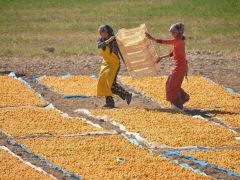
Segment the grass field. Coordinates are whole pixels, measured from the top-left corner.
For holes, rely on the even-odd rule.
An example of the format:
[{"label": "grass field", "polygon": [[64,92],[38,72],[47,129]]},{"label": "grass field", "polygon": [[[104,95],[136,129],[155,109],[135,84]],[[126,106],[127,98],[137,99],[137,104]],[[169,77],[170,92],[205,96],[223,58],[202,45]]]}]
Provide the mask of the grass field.
[{"label": "grass field", "polygon": [[[57,179],[68,179],[67,175],[80,176],[86,179],[232,179],[240,177],[239,161],[240,139],[240,97],[236,94],[231,93],[221,86],[236,88],[236,92],[240,93],[240,0],[120,0],[0,0],[0,162],[0,179],[43,179],[55,177]],[[123,65],[120,72],[123,87],[133,93],[132,100],[130,105],[118,97],[114,97],[116,108],[112,109],[101,109],[105,102],[105,98],[96,97],[97,79],[101,63],[96,46],[96,42],[99,37],[97,30],[99,25],[103,23],[111,25],[116,32],[121,28],[132,28],[146,22],[149,31],[155,36],[162,38],[172,38],[168,30],[171,24],[180,21],[186,24],[186,31],[189,71],[189,81],[184,81],[183,87],[190,96],[190,101],[185,104],[186,111],[182,114],[168,109],[169,103],[165,101],[165,84],[167,76],[162,76],[169,72],[170,61],[161,63],[160,76],[141,79],[133,79],[127,75],[127,70]],[[173,47],[155,45],[160,55],[166,53]],[[45,171],[46,175],[33,169],[32,165]],[[51,47],[56,49],[52,53],[45,50]],[[194,160],[200,160],[207,163],[200,163]],[[12,73],[8,76],[9,72],[15,72],[15,77]],[[210,83],[209,79],[217,83]],[[140,144],[142,148],[134,146]],[[60,171],[61,167],[67,170]]]},{"label": "grass field", "polygon": [[[237,52],[239,51],[240,37],[240,0],[234,0],[163,0],[159,1],[155,0],[134,0],[130,1],[124,0],[120,1],[80,0],[43,0],[39,1],[29,0],[0,0],[0,56],[29,57],[50,55],[43,49],[50,46],[55,48],[55,52],[51,56],[59,55],[88,54],[97,54],[96,41],[98,37],[97,28],[102,23],[107,23],[113,26],[116,32],[120,28],[129,28],[137,26],[142,23],[146,23],[150,32],[157,36],[164,38],[170,37],[168,30],[170,24],[180,21],[186,23],[186,34],[188,46],[188,50],[198,49],[205,50],[215,50]],[[161,51],[166,51],[169,49],[164,47]]]}]

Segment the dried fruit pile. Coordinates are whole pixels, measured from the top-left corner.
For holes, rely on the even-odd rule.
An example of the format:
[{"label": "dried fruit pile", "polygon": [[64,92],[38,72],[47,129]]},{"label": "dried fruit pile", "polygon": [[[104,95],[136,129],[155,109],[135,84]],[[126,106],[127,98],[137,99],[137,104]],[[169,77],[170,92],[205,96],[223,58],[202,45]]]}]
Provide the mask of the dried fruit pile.
[{"label": "dried fruit pile", "polygon": [[161,110],[157,111],[141,109],[133,108],[129,108],[127,109],[113,109],[109,110],[107,109],[91,110],[92,113],[96,115],[108,115],[116,121],[124,125],[129,131],[138,132],[144,137],[151,141],[155,141],[161,144],[165,144],[171,146],[205,146],[218,147],[230,145],[240,145],[240,142],[235,139],[236,134],[225,128],[224,127],[215,125],[214,123],[192,118],[193,117],[185,115],[166,110]]},{"label": "dried fruit pile", "polygon": [[13,136],[29,135],[36,134],[51,134],[55,135],[64,134],[69,134],[82,133],[103,130],[95,127],[79,120],[80,119],[66,118],[62,117],[57,111],[48,109],[36,108],[19,108],[15,109],[0,109],[0,128]]},{"label": "dried fruit pile", "polygon": [[96,94],[97,80],[94,79],[88,76],[87,76],[75,75],[77,76],[63,77],[56,77],[52,76],[44,77],[39,78],[39,81],[49,87],[53,90],[59,93],[66,95],[78,95],[95,96]]},{"label": "dried fruit pile", "polygon": [[0,76],[0,107],[20,106],[42,106],[44,105],[44,101],[37,96],[35,92],[29,89],[29,88],[19,81],[11,77],[5,76]]},{"label": "dried fruit pile", "polygon": [[152,77],[147,77],[140,79],[132,79],[131,77],[127,76],[122,76],[121,79],[123,82],[129,85],[142,92],[147,96],[152,97],[159,102],[165,106],[168,106],[169,104],[165,99],[165,85],[167,78],[166,76]]},{"label": "dried fruit pile", "polygon": [[[186,91],[190,93],[191,99],[187,105],[187,107],[196,107],[210,109],[209,113],[221,118],[223,122],[224,122],[230,126],[236,127],[240,127],[240,97],[235,94],[230,94],[230,93],[226,91],[226,89],[218,84],[212,83],[208,80],[202,77],[192,77],[188,84],[186,81],[183,85],[186,90]],[[220,107],[213,110],[211,110],[212,107]]]},{"label": "dried fruit pile", "polygon": [[190,155],[199,160],[205,161],[212,164],[220,167],[225,168],[236,173],[240,174],[240,150],[238,149],[226,149],[224,150],[213,150],[203,151],[199,151],[185,152],[181,154],[186,155]]},{"label": "dried fruit pile", "polygon": [[[230,126],[236,127],[240,127],[240,97],[235,94],[231,94],[226,91],[226,89],[219,85],[213,83],[206,79],[202,77],[196,76],[190,76],[188,81],[185,80],[183,83],[183,87],[190,95],[190,101],[186,104],[186,108],[192,108],[205,109],[211,114],[221,118],[224,122]],[[137,80],[134,80],[129,77],[122,77],[122,81],[130,85],[146,94],[146,96],[152,97],[161,103],[165,106],[169,106],[169,103],[165,99],[165,84],[168,77],[149,77]]]},{"label": "dried fruit pile", "polygon": [[115,136],[82,137],[80,138],[64,138],[46,139],[42,138],[26,140],[20,140],[17,142],[23,144],[30,148],[30,150],[46,158],[56,165],[63,167],[82,176],[85,179],[159,179],[210,179],[183,168],[176,164],[169,162],[164,159],[149,153],[144,149],[136,147],[120,136],[115,135]]},{"label": "dried fruit pile", "polygon": [[[165,159],[151,154],[146,150],[142,148],[138,148],[119,135],[102,135],[100,136],[64,137],[56,136],[48,138],[34,137],[24,139],[16,138],[16,141],[26,146],[34,153],[38,154],[58,166],[65,168],[70,172],[74,172],[86,179],[208,179],[208,178],[170,162]],[[174,112],[166,109],[154,110],[149,110],[137,108],[121,109],[96,109],[90,111],[95,115],[108,115],[114,120],[124,125],[128,131],[137,132],[149,141],[174,147],[196,146],[219,147],[240,145],[240,142],[234,138],[238,135],[223,127],[208,121],[199,120],[183,114]],[[52,109],[47,109],[36,107],[20,107],[16,108],[0,108],[0,129],[5,131],[15,137],[42,134],[63,135],[102,131],[102,128],[97,128],[78,119],[64,117],[58,112]],[[240,97],[234,94],[230,94],[221,86],[213,83],[202,77],[189,77],[189,82],[184,81],[183,88],[190,94],[191,99],[186,105],[187,108],[203,108],[211,114],[221,118],[228,126],[240,127]],[[19,106],[43,106],[44,102],[34,92],[19,81],[7,76],[0,76],[0,83],[1,87],[0,94],[0,107]],[[61,77],[44,77],[38,78],[41,82],[55,91],[65,95],[78,95],[95,96],[96,92],[97,81],[88,76],[79,76]],[[239,150],[213,150],[209,151],[196,151],[182,153],[185,155],[193,155],[197,159],[205,161],[238,173],[240,172],[238,165],[240,160]],[[5,177],[19,178],[47,179],[44,175],[25,165],[4,151],[0,151],[0,157],[1,163],[0,170],[0,176]],[[139,80],[133,80],[128,77],[122,77],[122,81],[128,84],[165,105],[170,105],[165,99],[165,84],[167,77],[150,77]]]},{"label": "dried fruit pile", "polygon": [[24,179],[37,179],[46,180],[51,179],[49,176],[42,173],[25,164],[15,157],[14,157],[7,152],[1,149],[0,150],[0,179],[17,179],[15,180]]}]

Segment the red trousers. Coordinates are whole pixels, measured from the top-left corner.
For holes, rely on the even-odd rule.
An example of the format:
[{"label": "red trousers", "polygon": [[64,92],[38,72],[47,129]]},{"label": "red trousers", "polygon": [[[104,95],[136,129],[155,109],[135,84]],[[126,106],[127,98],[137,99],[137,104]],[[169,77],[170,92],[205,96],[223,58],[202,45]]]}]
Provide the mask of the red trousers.
[{"label": "red trousers", "polygon": [[184,79],[185,73],[186,75],[186,70],[187,68],[185,66],[181,68],[176,67],[172,69],[171,74],[170,74],[166,83],[166,95],[167,101],[169,101],[176,106],[181,109],[183,108],[183,104],[189,100],[189,96],[181,87],[182,83]]}]

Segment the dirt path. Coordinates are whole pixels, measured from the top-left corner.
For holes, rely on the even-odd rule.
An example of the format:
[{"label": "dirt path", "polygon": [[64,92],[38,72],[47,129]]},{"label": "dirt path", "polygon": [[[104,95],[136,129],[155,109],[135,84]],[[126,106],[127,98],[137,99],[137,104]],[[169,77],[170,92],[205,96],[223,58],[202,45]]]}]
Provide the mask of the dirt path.
[{"label": "dirt path", "polygon": [[40,168],[47,173],[47,174],[56,179],[69,180],[74,180],[78,179],[76,175],[76,178],[75,175],[66,171],[66,172],[63,173],[62,168],[52,165],[51,163],[44,159],[39,159],[41,158],[37,155],[32,153],[27,150],[22,146],[16,143],[15,142],[10,136],[1,131],[0,132],[0,146],[3,146],[7,148],[14,154],[22,159],[26,162],[27,162],[33,165],[38,168]]},{"label": "dirt path", "polygon": [[[99,125],[106,130],[113,131],[117,131],[115,132],[131,139],[134,139],[139,142],[139,141],[135,136],[128,133],[124,130],[108,121],[104,119],[94,117],[87,114],[74,111],[79,108],[90,109],[99,108],[104,103],[104,99],[95,98],[85,99],[67,99],[62,96],[43,87],[38,85],[38,84],[27,77],[23,78],[32,86],[35,91],[37,91],[43,95],[45,100],[51,102],[56,108],[72,117],[78,117],[86,119],[91,122]],[[236,180],[239,178],[229,175],[222,171],[220,171],[209,166],[205,167],[193,162],[193,161],[185,158],[180,155],[170,155],[170,156],[163,154],[168,150],[173,150],[166,147],[164,148],[153,147],[147,142],[143,141],[139,143],[144,147],[150,150],[155,154],[162,156],[164,156],[168,159],[172,161],[177,161],[181,164],[187,164],[193,168],[200,170],[210,176],[217,179],[223,179]],[[133,97],[133,101],[130,107],[140,107],[148,109],[161,109],[161,105],[154,101],[154,100],[147,97],[126,86],[124,87],[129,90],[135,94]],[[121,100],[117,98],[116,105],[117,103],[118,108],[127,107],[126,103]],[[210,121],[212,117],[208,117]]]},{"label": "dirt path", "polygon": [[[99,108],[103,105],[105,100],[100,98],[91,97],[86,99],[77,98],[73,99],[67,99],[60,95],[48,90],[45,88],[40,86],[29,77],[33,74],[39,76],[47,74],[48,75],[62,75],[68,73],[64,67],[65,66],[67,67],[67,71],[71,69],[70,73],[73,74],[84,74],[88,75],[97,74],[100,63],[97,59],[99,57],[91,57],[89,61],[93,62],[95,58],[95,62],[99,62],[94,66],[89,66],[81,69],[81,73],[79,73],[79,69],[81,64],[86,63],[82,60],[76,63],[73,57],[72,62],[77,64],[76,66],[72,65],[67,65],[63,60],[58,70],[53,63],[49,63],[47,59],[46,62],[40,62],[43,63],[48,63],[48,65],[43,66],[40,64],[32,64],[23,69],[23,65],[17,65],[18,69],[13,69],[18,75],[24,75],[23,79],[24,78],[33,88],[35,90],[42,94],[45,100],[53,104],[56,108],[72,117],[81,117],[86,119],[91,122],[99,125],[106,130],[113,130],[120,134],[126,135],[130,138],[136,138],[128,134],[124,131],[115,125],[103,119],[95,118],[83,113],[75,112],[76,109],[92,109]],[[66,175],[59,172],[50,168],[38,160],[33,158],[19,147],[17,147],[9,143],[7,135],[3,133],[0,133],[0,144],[8,147],[11,151],[20,156],[26,160],[39,167],[43,167],[45,171],[51,174],[60,179],[69,179]],[[179,155],[174,155],[166,157],[170,160],[175,161],[177,160],[180,163],[188,164],[192,167],[199,169],[203,172],[217,179],[229,179],[234,180],[239,178],[237,178],[229,175],[224,172],[215,169],[211,167],[203,167],[197,164],[190,160],[184,158]],[[161,109],[161,105],[154,101],[154,100],[144,96],[141,94],[126,86],[124,88],[131,90],[134,94],[132,102],[129,107],[139,107],[149,109]],[[156,154],[164,156],[164,151],[169,149],[164,148],[160,149],[149,146],[149,144],[143,144],[144,147],[151,150]],[[116,102],[117,108],[128,107],[126,102],[116,97]],[[45,69],[41,68],[36,71],[30,71],[35,66],[44,67]],[[168,70],[166,70],[169,65],[169,62],[165,62],[165,66],[161,73]],[[122,74],[126,73],[126,69],[122,68],[121,73]],[[191,114],[193,111],[189,115],[193,115],[206,112],[195,112],[195,114]],[[206,117],[204,118],[209,118],[210,121],[212,117]],[[12,70],[6,68],[5,71]],[[54,68],[46,68],[49,66]]]},{"label": "dirt path", "polygon": [[[14,58],[0,57],[0,72],[7,71],[14,71],[20,74],[26,74],[26,76],[33,75],[39,76],[46,75],[56,75],[54,76],[63,75],[68,73],[72,74],[91,75],[98,75],[101,63],[101,57],[93,55],[87,56],[81,56],[59,57],[48,57],[42,58],[38,57],[34,58]],[[209,78],[214,81],[227,87],[231,87],[236,91],[240,93],[240,56],[236,55],[228,55],[221,52],[207,52],[193,51],[186,54],[189,64],[189,75],[202,75]],[[171,61],[167,60],[162,62],[162,67],[159,75],[167,75],[169,72]],[[126,68],[122,65],[121,69],[120,74],[127,75]]]}]

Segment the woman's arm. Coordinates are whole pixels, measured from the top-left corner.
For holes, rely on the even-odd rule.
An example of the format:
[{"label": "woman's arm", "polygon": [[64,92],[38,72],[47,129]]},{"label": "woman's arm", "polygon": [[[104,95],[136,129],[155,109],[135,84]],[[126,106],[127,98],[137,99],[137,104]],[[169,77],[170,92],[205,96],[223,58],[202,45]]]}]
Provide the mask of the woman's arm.
[{"label": "woman's arm", "polygon": [[99,48],[103,48],[107,45],[105,41],[101,38],[97,41],[97,47]]},{"label": "woman's arm", "polygon": [[155,38],[148,33],[149,32],[145,32],[146,37],[151,40],[156,41],[156,38]]},{"label": "woman's arm", "polygon": [[166,58],[171,57],[173,56],[173,52],[170,52],[169,54],[161,56],[158,57],[155,63],[159,63],[162,59]]},{"label": "woman's arm", "polygon": [[164,40],[160,39],[156,39],[156,42],[162,44],[169,44],[173,45],[176,44],[177,41],[174,39]]},{"label": "woman's arm", "polygon": [[103,48],[108,44],[115,39],[115,36],[111,36],[110,38],[104,41],[103,37],[102,39],[101,37],[97,42],[98,49],[99,48]]},{"label": "woman's arm", "polygon": [[147,35],[145,36],[151,40],[155,41],[156,43],[165,44],[171,44],[172,45],[177,43],[178,42],[174,39],[168,40],[164,40],[155,38],[152,36],[147,32],[145,34]]}]

